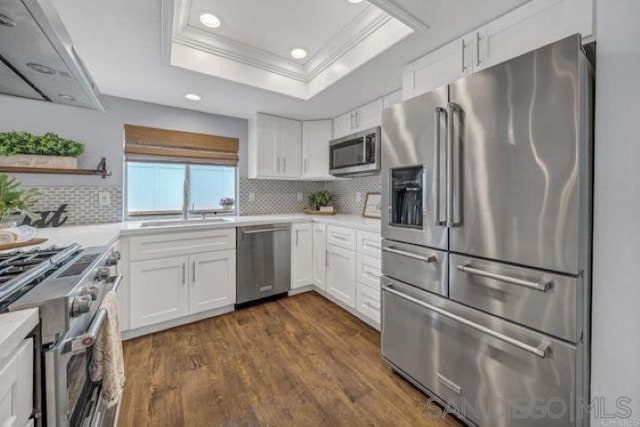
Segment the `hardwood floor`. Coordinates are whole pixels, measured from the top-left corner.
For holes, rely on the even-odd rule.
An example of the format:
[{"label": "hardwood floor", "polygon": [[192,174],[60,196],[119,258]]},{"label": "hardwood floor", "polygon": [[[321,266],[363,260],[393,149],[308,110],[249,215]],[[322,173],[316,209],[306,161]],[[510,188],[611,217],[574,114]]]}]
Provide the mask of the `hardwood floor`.
[{"label": "hardwood floor", "polygon": [[442,418],[427,407],[427,397],[391,371],[380,359],[379,333],[316,293],[306,293],[239,310],[233,313],[125,342],[124,347],[127,382],[120,415],[120,426],[353,426],[368,425],[391,426],[427,426],[460,425],[453,417]]}]

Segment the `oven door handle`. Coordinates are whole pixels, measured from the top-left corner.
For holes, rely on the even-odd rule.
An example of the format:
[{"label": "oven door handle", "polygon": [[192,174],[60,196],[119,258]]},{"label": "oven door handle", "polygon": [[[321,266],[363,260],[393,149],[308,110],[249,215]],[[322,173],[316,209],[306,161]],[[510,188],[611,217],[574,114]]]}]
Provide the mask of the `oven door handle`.
[{"label": "oven door handle", "polygon": [[[94,344],[103,325],[106,319],[107,313],[107,309],[101,307],[96,313],[89,327],[86,332],[74,338],[67,340],[64,344],[62,350],[62,354],[76,353],[81,352],[90,347]],[[123,280],[123,275],[118,275],[107,280],[114,283],[110,289],[116,293]]]}]

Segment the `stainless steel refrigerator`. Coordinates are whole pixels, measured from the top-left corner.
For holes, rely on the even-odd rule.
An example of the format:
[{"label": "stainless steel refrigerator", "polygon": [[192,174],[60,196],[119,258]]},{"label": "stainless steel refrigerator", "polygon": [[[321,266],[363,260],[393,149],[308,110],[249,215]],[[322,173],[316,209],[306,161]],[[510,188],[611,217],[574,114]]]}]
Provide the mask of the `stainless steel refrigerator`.
[{"label": "stainless steel refrigerator", "polygon": [[382,314],[382,355],[396,371],[469,422],[485,426],[583,425],[582,404],[588,405],[592,188],[592,69],[585,56],[578,34],[459,80],[384,111],[382,123],[383,243]]}]

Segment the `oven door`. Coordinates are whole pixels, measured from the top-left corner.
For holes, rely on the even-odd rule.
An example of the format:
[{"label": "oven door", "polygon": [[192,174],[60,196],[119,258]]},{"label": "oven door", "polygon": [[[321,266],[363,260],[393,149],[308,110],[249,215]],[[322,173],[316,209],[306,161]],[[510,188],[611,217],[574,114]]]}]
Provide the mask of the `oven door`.
[{"label": "oven door", "polygon": [[[98,309],[95,314],[89,327],[82,333],[63,340],[44,352],[45,370],[45,378],[46,418],[48,427],[86,426],[97,427],[115,425],[115,415],[118,405],[113,406],[107,410],[107,405],[101,395],[101,382],[95,382],[91,380],[89,370],[93,353],[93,346],[103,325],[106,318],[106,313],[105,309]],[[112,289],[116,290],[122,281],[122,275],[115,279]]]},{"label": "oven door", "polygon": [[372,173],[380,169],[380,127],[336,140],[330,142],[330,174],[337,176]]}]

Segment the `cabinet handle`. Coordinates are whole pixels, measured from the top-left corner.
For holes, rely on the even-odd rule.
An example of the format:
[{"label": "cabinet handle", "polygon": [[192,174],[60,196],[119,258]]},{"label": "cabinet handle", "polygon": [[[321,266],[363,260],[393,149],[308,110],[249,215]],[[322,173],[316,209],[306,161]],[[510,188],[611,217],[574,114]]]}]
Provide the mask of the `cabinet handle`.
[{"label": "cabinet handle", "polygon": [[356,112],[356,129],[359,128],[360,124],[360,112]]},{"label": "cabinet handle", "polygon": [[476,66],[478,66],[478,68],[481,64],[480,53],[481,55],[481,39],[480,32],[477,32],[475,33],[476,37]]},{"label": "cabinet handle", "polygon": [[182,265],[182,283],[183,285],[186,284],[186,262],[183,262]]},{"label": "cabinet handle", "polygon": [[196,263],[194,260],[192,263],[192,283],[196,284]]},{"label": "cabinet handle", "polygon": [[351,111],[350,116],[351,121],[350,126],[351,124],[350,129],[353,130],[355,128],[354,123],[354,113],[352,112]]},{"label": "cabinet handle", "polygon": [[461,41],[461,70],[463,74],[465,73],[467,68],[465,62],[465,54],[466,46],[465,41],[463,38]]},{"label": "cabinet handle", "polygon": [[286,173],[287,172],[286,163],[286,158],[283,158],[283,173]]},{"label": "cabinet handle", "polygon": [[299,230],[296,230],[296,246],[300,245],[299,244]]}]

